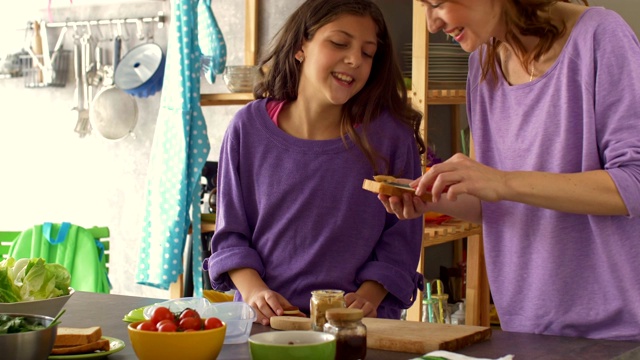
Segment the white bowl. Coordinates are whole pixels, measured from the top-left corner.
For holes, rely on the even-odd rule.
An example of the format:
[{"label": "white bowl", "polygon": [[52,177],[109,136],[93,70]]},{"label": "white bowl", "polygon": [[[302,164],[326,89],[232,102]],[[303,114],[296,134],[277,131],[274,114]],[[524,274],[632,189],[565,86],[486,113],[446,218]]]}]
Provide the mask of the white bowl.
[{"label": "white bowl", "polygon": [[0,313],[24,314],[37,315],[42,315],[51,317],[55,317],[74,293],[74,288],[69,288],[70,292],[69,294],[53,298],[41,300],[25,301],[13,303],[0,303]]}]

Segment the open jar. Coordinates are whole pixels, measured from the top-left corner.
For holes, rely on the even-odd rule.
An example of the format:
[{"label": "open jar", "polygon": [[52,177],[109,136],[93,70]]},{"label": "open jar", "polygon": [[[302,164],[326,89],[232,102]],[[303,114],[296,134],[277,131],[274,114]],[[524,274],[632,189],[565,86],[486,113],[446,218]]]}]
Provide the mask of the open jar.
[{"label": "open jar", "polygon": [[310,302],[310,315],[312,322],[312,329],[315,331],[323,331],[326,321],[325,314],[328,309],[337,308],[345,308],[344,291],[340,290],[316,290],[311,292],[312,296]]}]

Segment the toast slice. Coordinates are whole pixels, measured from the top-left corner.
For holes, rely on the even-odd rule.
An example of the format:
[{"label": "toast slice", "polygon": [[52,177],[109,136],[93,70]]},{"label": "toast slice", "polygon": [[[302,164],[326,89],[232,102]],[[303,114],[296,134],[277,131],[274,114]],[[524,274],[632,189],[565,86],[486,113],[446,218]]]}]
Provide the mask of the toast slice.
[{"label": "toast slice", "polygon": [[311,319],[309,318],[293,315],[295,316],[274,316],[270,318],[270,325],[273,329],[278,330],[311,330]]},{"label": "toast slice", "polygon": [[99,339],[99,340],[85,344],[81,345],[69,346],[54,346],[51,352],[51,355],[60,355],[79,354],[92,353],[98,351],[110,351],[110,340],[106,339]]},{"label": "toast slice", "polygon": [[54,347],[72,346],[84,345],[96,342],[102,338],[102,329],[98,326],[92,326],[94,327],[82,328],[62,327],[58,327],[57,334],[54,344]]},{"label": "toast slice", "polygon": [[[416,190],[407,185],[394,182],[395,178],[388,176],[376,176],[376,180],[365,179],[363,183],[363,189],[376,193],[391,196],[397,196],[402,197],[406,193],[410,193],[414,195]],[[427,192],[421,195],[420,198],[425,202],[432,202],[432,194]]]}]

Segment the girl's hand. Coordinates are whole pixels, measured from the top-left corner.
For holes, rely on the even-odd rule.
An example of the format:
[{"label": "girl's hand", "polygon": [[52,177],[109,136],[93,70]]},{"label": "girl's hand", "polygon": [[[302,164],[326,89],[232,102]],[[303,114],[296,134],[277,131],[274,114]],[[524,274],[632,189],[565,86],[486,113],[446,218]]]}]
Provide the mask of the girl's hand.
[{"label": "girl's hand", "polygon": [[[395,214],[399,219],[413,219],[421,216],[427,211],[427,204],[419,198],[409,193],[405,193],[402,197],[396,196],[389,196],[381,194],[378,195],[378,199],[382,202],[387,212],[391,214]],[[395,182],[406,184],[413,184],[421,178],[415,180],[405,179],[396,179]]]},{"label": "girl's hand", "polygon": [[284,309],[282,308],[292,306],[287,299],[278,293],[269,289],[264,289],[252,293],[246,298],[243,297],[244,301],[246,302],[256,311],[257,315],[256,322],[265,325],[269,325],[271,316],[280,316],[284,314]]},{"label": "girl's hand", "polygon": [[406,193],[402,197],[394,196],[389,196],[381,194],[378,195],[378,199],[382,202],[387,212],[391,214],[395,214],[399,219],[413,219],[421,216],[428,211],[427,207],[427,203],[422,201],[419,197]]},{"label": "girl's hand", "polygon": [[350,293],[346,293],[344,297],[347,308],[351,308],[360,309],[363,311],[364,317],[368,317],[377,318],[377,307],[373,305],[373,304],[363,297],[354,292]]}]

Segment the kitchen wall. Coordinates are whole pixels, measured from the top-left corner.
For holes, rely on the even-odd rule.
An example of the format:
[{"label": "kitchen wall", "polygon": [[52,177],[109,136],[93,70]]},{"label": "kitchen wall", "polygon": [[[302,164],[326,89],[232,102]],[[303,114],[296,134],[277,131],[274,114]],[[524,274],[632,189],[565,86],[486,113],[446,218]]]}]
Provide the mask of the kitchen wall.
[{"label": "kitchen wall", "polygon": [[[46,221],[57,222],[67,221],[84,226],[108,226],[111,230],[111,277],[113,293],[159,297],[168,297],[167,291],[134,284],[142,220],[147,169],[160,101],[160,92],[148,98],[136,98],[140,113],[134,136],[118,141],[107,141],[94,133],[81,139],[74,131],[78,116],[73,110],[74,78],[70,67],[66,86],[62,88],[25,88],[23,78],[0,79],[0,170],[0,230],[21,230]],[[54,0],[51,11],[52,21],[150,17],[161,11],[170,16],[170,1],[148,0],[121,1],[79,0],[70,1]],[[24,42],[26,21],[49,18],[46,9],[47,1],[31,0],[11,3],[10,10],[0,14],[0,30],[3,34],[0,56],[19,50]],[[244,63],[244,0],[213,1],[213,9],[227,43],[229,65]],[[287,17],[303,0],[260,0],[259,42],[263,48]],[[222,137],[230,118],[241,106],[204,107],[212,149],[208,160],[217,161]],[[405,41],[410,15],[398,9],[409,8],[410,0],[402,0],[402,6],[393,7],[397,0],[378,0],[389,18],[390,28],[399,33],[396,46]],[[631,22],[635,20],[635,30],[639,32],[637,15],[639,6],[636,0],[592,0],[591,4],[615,7]],[[435,107],[429,119],[436,134],[432,139],[448,139],[448,110]],[[220,76],[213,86],[203,81],[202,92],[227,92]],[[161,29],[155,28],[153,40],[166,50],[167,26]],[[138,44],[135,26],[129,26],[130,40],[126,42],[125,51]],[[70,30],[65,39],[64,48],[71,51],[73,41]],[[49,36],[51,47],[61,29],[51,29]],[[449,144],[445,142],[437,146],[446,155]],[[436,260],[447,256],[435,255]]]},{"label": "kitchen wall", "polygon": [[[134,284],[144,207],[147,169],[161,97],[160,92],[148,98],[136,98],[139,111],[138,122],[134,131],[135,136],[116,141],[105,140],[95,133],[81,139],[74,131],[78,115],[73,111],[75,82],[71,62],[66,87],[26,88],[22,77],[0,79],[0,97],[2,105],[0,127],[0,230],[21,230],[47,221],[58,222],[66,221],[84,226],[108,226],[111,231],[111,277],[113,293],[159,297],[168,297],[168,291]],[[52,1],[51,18],[45,8],[47,2],[31,0],[19,5],[15,12],[0,14],[0,30],[8,40],[0,44],[0,56],[17,51],[25,44],[26,22],[41,19],[52,22],[146,17],[156,16],[159,10],[170,16],[170,1],[147,0],[119,1],[77,0],[71,5],[65,0]],[[213,10],[226,40],[229,65],[244,63],[244,0],[213,1]],[[281,25],[285,17],[303,0],[265,0],[260,2],[260,43],[265,45]],[[241,106],[203,107],[212,146],[209,161],[217,161],[221,140],[229,120]],[[228,92],[220,75],[212,86],[203,79],[202,92]],[[129,25],[123,52],[142,42],[137,39],[135,25]],[[154,29],[153,40],[166,50],[168,26]],[[51,28],[48,32],[50,47],[57,39],[61,28]],[[71,50],[74,46],[70,28],[64,40],[64,49]],[[101,31],[106,39],[112,31],[103,27]],[[111,42],[104,39],[103,46],[110,46]],[[99,36],[94,28],[92,34]]]}]

